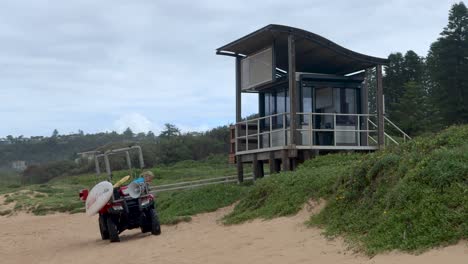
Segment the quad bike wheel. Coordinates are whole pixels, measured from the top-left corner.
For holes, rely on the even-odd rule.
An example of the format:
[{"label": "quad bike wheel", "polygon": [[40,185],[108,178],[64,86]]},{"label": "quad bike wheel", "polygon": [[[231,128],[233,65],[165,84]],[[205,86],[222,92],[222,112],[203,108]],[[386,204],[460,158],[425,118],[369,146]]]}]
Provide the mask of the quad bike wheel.
[{"label": "quad bike wheel", "polygon": [[107,217],[105,215],[99,214],[99,227],[102,240],[106,240],[109,239],[109,233],[107,227]]},{"label": "quad bike wheel", "polygon": [[159,235],[161,234],[161,230],[159,218],[155,210],[154,209],[150,209],[149,212],[151,220],[151,233],[154,235]]},{"label": "quad bike wheel", "polygon": [[119,234],[117,226],[111,217],[107,217],[107,227],[109,235],[110,242],[120,242]]},{"label": "quad bike wheel", "polygon": [[161,229],[160,225],[159,218],[155,210],[156,209],[149,208],[145,213],[144,221],[142,224],[141,229],[142,233],[145,233],[150,232],[154,235],[160,235],[161,233]]}]

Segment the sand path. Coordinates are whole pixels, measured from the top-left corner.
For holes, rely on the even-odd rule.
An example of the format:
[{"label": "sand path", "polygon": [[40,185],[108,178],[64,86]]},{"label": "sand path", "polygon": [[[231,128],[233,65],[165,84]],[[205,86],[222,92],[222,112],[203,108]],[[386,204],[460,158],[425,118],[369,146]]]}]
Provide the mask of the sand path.
[{"label": "sand path", "polygon": [[435,249],[417,256],[398,253],[382,254],[371,259],[348,251],[341,240],[330,241],[321,236],[321,229],[307,228],[302,224],[311,213],[304,211],[295,216],[279,218],[267,221],[258,220],[241,225],[223,226],[216,221],[231,209],[225,208],[212,213],[204,214],[194,217],[192,222],[171,226],[163,226],[161,237],[142,234],[137,230],[126,231],[122,234],[120,243],[110,243],[100,239],[96,217],[88,217],[83,214],[68,215],[61,214],[42,216],[20,215],[8,217],[0,217],[0,263],[146,263],[184,264],[239,263],[325,263],[412,263],[416,264],[445,263],[468,263],[468,248],[466,242],[441,249]]}]

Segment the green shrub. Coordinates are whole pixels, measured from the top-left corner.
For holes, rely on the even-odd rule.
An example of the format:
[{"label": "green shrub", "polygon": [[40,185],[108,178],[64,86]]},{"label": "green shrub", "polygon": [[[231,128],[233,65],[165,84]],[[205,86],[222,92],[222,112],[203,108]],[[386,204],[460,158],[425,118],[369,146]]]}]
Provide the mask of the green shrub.
[{"label": "green shrub", "polygon": [[67,174],[80,167],[72,161],[68,161],[64,160],[65,161],[56,161],[40,165],[31,165],[26,168],[22,175],[22,184],[32,184],[43,183],[47,182],[53,178],[63,175]]},{"label": "green shrub", "polygon": [[345,174],[334,196],[320,214],[312,217],[310,223],[325,227],[326,233],[331,236],[342,235],[362,246],[369,255],[384,251],[396,249],[407,251],[421,250],[435,246],[449,244],[468,237],[468,125],[450,128],[437,135],[419,138],[398,147],[391,148],[368,155],[355,165],[349,174]]}]

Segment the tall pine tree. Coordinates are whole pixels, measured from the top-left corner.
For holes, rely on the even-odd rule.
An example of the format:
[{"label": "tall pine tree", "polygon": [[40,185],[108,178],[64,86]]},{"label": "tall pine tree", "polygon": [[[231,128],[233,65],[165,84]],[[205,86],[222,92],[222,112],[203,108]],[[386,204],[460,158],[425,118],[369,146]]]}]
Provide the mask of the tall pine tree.
[{"label": "tall pine tree", "polygon": [[431,101],[436,108],[442,119],[443,125],[448,125],[456,123],[468,123],[468,10],[464,3],[461,2],[452,6],[449,15],[449,22],[440,35],[439,39],[432,44],[427,59],[428,70],[431,79],[430,86],[430,95]]},{"label": "tall pine tree", "polygon": [[376,76],[376,72],[375,68],[370,68],[365,71],[365,75],[364,84],[367,87],[368,91],[368,112],[372,114],[373,114],[377,113],[376,100],[376,89],[377,83]]},{"label": "tall pine tree", "polygon": [[403,130],[412,135],[418,134],[422,132],[427,124],[426,120],[422,120],[412,117],[416,116],[421,117],[426,115],[427,107],[427,96],[425,86],[425,66],[423,58],[417,55],[414,51],[410,50],[403,55],[402,53],[395,53],[388,55],[389,63],[385,70],[384,83],[385,95],[386,115],[400,126]]},{"label": "tall pine tree", "polygon": [[402,53],[398,52],[397,53],[393,53],[388,56],[389,64],[385,68],[385,75],[383,79],[385,99],[386,112],[391,114],[392,110],[392,106],[399,102],[399,98],[403,95],[403,90],[405,81],[403,77],[404,59]]},{"label": "tall pine tree", "polygon": [[427,95],[422,84],[415,81],[410,81],[404,84],[404,89],[405,91],[394,110],[393,115],[394,120],[397,120],[398,125],[407,133],[410,135],[416,135],[421,133],[425,131],[429,125],[428,112]]}]

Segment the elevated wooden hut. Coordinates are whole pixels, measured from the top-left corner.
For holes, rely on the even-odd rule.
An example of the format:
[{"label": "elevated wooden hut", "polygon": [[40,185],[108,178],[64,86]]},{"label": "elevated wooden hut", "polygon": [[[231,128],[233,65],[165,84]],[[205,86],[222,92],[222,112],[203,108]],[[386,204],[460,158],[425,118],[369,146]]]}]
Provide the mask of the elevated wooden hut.
[{"label": "elevated wooden hut", "polygon": [[[386,59],[369,56],[346,49],[323,37],[301,29],[280,25],[269,25],[217,49],[217,55],[233,56],[236,60],[236,123],[232,135],[232,158],[237,164],[239,181],[243,181],[243,165],[248,162],[253,164],[254,177],[263,177],[263,164],[268,161],[271,173],[281,170],[294,170],[297,164],[322,152],[351,151],[371,151],[384,147],[386,139],[396,141],[385,133],[385,123],[393,125],[384,115],[382,77],[382,65],[389,63]],[[377,82],[376,99],[377,113],[368,113],[368,89],[364,83],[365,69],[376,68],[376,78]],[[258,114],[255,118],[243,119],[241,115],[241,93],[257,93],[259,100]],[[407,135],[400,130],[404,139]]]}]

